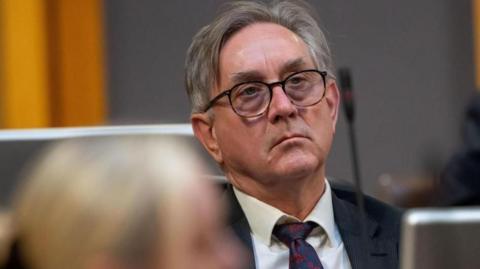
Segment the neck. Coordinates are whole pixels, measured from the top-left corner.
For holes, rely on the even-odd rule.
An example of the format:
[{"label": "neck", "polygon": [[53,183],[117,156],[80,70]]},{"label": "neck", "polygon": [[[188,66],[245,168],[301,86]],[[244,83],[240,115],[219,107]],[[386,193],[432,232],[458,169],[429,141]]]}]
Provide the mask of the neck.
[{"label": "neck", "polygon": [[295,179],[284,181],[278,181],[260,182],[255,180],[241,179],[237,176],[230,174],[228,176],[229,180],[236,188],[249,195],[282,211],[303,221],[313,209],[323,194],[325,189],[325,178],[323,174],[319,176],[312,176],[307,178]]}]

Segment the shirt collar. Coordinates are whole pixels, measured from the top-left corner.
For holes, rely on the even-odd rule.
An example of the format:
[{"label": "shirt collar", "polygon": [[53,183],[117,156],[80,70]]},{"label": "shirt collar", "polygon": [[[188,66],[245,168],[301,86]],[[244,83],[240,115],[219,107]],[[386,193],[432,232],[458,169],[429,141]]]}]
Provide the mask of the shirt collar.
[{"label": "shirt collar", "polygon": [[[292,219],[299,221],[298,219],[285,213],[280,210],[265,203],[241,191],[234,187],[234,192],[236,197],[244,212],[253,234],[257,238],[267,246],[271,246],[272,232],[274,227],[279,220]],[[311,221],[317,223],[325,232],[328,238],[329,242],[336,246],[340,243],[335,235],[335,228],[331,189],[327,180],[325,180],[325,191],[313,209],[309,214],[304,221]]]}]

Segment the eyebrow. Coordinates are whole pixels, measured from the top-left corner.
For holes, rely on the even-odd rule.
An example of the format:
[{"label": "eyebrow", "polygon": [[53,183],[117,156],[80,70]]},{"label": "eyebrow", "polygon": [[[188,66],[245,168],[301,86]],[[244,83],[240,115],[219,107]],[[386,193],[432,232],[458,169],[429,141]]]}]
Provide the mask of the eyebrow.
[{"label": "eyebrow", "polygon": [[249,81],[259,81],[263,80],[263,76],[260,72],[256,71],[242,71],[244,72],[239,72],[235,73],[231,76],[231,80],[233,84],[236,84]]},{"label": "eyebrow", "polygon": [[[264,76],[258,71],[253,70],[251,71],[245,71],[234,73],[232,74],[231,79],[232,83],[235,84],[241,83],[249,81],[260,81],[264,80]],[[299,71],[304,68],[306,64],[303,58],[297,58],[287,61],[280,69],[280,75],[283,76],[287,73]]]},{"label": "eyebrow", "polygon": [[290,73],[300,71],[304,69],[306,65],[305,60],[304,62],[303,58],[297,58],[288,61],[283,65],[280,71],[280,73],[282,76],[288,73]]}]

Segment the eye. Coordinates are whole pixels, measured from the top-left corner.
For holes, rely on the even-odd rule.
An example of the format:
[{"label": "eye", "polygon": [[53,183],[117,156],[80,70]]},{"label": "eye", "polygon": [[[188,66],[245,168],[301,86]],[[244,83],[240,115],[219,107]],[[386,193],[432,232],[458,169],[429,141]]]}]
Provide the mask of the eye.
[{"label": "eye", "polygon": [[261,90],[257,87],[251,86],[247,86],[249,87],[242,89],[239,91],[239,95],[247,96],[251,96],[256,94]]},{"label": "eye", "polygon": [[236,98],[252,98],[257,96],[263,92],[264,90],[261,84],[249,83],[245,83],[247,84],[240,85],[236,90],[234,96]]},{"label": "eye", "polygon": [[301,75],[297,75],[297,76],[292,77],[288,79],[287,84],[291,87],[300,87],[304,85],[304,84],[308,82],[308,81],[305,77]]}]

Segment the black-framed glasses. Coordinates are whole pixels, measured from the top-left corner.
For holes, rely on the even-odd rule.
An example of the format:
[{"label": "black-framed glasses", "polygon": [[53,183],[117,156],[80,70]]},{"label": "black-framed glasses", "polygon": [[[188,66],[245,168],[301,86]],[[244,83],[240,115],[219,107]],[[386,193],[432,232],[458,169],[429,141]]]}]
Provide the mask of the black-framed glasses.
[{"label": "black-framed glasses", "polygon": [[271,103],[273,87],[277,85],[280,85],[287,97],[290,99],[291,103],[299,107],[306,107],[314,105],[320,102],[325,95],[326,81],[327,72],[314,69],[310,69],[293,73],[281,81],[270,83],[266,83],[262,81],[250,81],[237,84],[230,89],[222,92],[211,100],[203,112],[207,112],[221,97],[228,96],[230,104],[235,113],[242,117],[246,118],[259,116],[265,112]]}]

